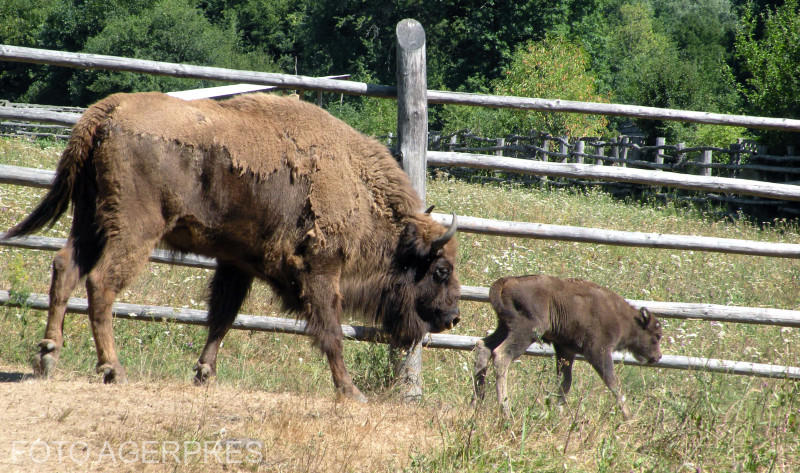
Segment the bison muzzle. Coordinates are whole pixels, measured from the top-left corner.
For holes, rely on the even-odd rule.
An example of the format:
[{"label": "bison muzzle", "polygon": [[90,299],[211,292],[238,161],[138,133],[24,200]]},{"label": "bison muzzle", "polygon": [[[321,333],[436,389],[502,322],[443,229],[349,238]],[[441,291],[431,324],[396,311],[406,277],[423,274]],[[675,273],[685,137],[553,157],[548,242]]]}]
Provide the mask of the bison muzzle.
[{"label": "bison muzzle", "polygon": [[654,363],[660,360],[661,323],[644,307],[637,311],[619,295],[594,283],[578,279],[564,279],[543,275],[499,278],[490,288],[489,299],[498,319],[498,326],[494,332],[478,342],[476,349],[474,388],[474,402],[483,399],[485,392],[485,376],[490,357],[495,366],[497,396],[506,416],[511,415],[507,393],[507,373],[510,363],[520,357],[534,340],[552,344],[556,355],[556,369],[562,379],[558,399],[562,402],[571,388],[573,363],[577,354],[583,355],[615,396],[625,419],[631,418],[613,368],[612,350],[628,350],[642,363]]},{"label": "bison muzzle", "polygon": [[125,373],[118,360],[113,340],[111,306],[119,292],[141,271],[151,251],[160,244],[179,252],[191,252],[216,258],[217,267],[209,288],[208,338],[195,369],[198,384],[215,374],[218,350],[255,278],[267,281],[285,309],[307,320],[307,332],[328,359],[338,395],[364,401],[342,362],[342,313],[361,314],[384,327],[393,344],[408,347],[427,333],[443,331],[458,322],[459,284],[453,268],[456,254],[455,221],[448,230],[422,211],[422,204],[402,169],[383,145],[363,135],[316,106],[294,99],[258,93],[219,102],[208,100],[187,102],[158,93],[114,94],[88,108],[76,125],[59,163],[53,186],[30,215],[10,230],[5,236],[26,235],[53,224],[72,202],[74,217],[67,244],[54,258],[47,327],[34,360],[34,372],[46,376],[56,364],[63,339],[62,328],[67,298],[84,277],[89,301],[89,317],[97,349],[98,367],[106,382],[125,381]]}]

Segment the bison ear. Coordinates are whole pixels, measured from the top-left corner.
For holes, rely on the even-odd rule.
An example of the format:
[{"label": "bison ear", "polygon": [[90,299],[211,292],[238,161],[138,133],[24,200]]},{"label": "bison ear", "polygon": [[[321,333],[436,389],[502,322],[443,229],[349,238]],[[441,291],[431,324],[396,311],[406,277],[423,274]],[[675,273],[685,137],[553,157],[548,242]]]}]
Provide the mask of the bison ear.
[{"label": "bison ear", "polygon": [[404,260],[413,260],[415,261],[424,258],[428,255],[430,248],[426,246],[423,238],[419,236],[419,231],[416,224],[412,223],[409,223],[402,232],[398,245],[398,255]]},{"label": "bison ear", "polygon": [[642,307],[639,312],[640,317],[638,319],[639,324],[645,329],[650,323],[652,319],[652,316],[648,309],[644,307]]}]

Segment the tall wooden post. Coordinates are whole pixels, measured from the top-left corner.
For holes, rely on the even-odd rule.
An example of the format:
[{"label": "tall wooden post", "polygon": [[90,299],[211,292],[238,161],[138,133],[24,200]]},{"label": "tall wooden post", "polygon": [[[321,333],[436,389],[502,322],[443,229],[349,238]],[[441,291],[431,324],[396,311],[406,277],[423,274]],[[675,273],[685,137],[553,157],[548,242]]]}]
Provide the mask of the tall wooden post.
[{"label": "tall wooden post", "polygon": [[[426,194],[426,183],[427,161],[426,157],[428,125],[425,33],[421,23],[412,19],[404,19],[396,26],[397,45],[398,143],[397,150],[402,158],[402,164],[411,181],[412,185],[424,202]],[[406,354],[392,353],[395,360],[395,372],[405,400],[416,400],[422,396],[422,379],[421,375],[422,357],[421,348],[418,344],[410,348]]]},{"label": "tall wooden post", "polygon": [[412,19],[404,19],[396,26],[397,42],[397,82],[398,104],[398,150],[402,157],[403,168],[411,179],[412,185],[424,202],[427,165],[426,155],[428,126],[427,107],[427,95],[425,33],[420,23]]}]

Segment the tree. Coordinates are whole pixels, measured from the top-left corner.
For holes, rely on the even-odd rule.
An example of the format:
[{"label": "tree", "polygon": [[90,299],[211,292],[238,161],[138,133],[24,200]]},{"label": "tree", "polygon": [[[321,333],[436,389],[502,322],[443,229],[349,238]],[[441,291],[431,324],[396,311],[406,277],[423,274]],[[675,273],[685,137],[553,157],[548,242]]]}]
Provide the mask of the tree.
[{"label": "tree", "polygon": [[[191,0],[158,0],[150,9],[111,17],[101,32],[86,41],[83,51],[93,53],[161,61],[255,70],[275,70],[266,54],[243,54],[237,48],[237,33],[234,25],[223,28],[211,24],[201,11],[192,6]],[[208,82],[144,74],[101,71],[80,71],[69,82],[70,97],[73,103],[88,103],[115,92],[127,92],[156,90],[167,91],[208,86]]]},{"label": "tree", "polygon": [[[516,50],[502,78],[494,82],[494,93],[502,95],[598,102],[608,102],[597,91],[595,78],[588,69],[589,58],[582,47],[560,36],[548,35],[543,41],[530,42]],[[603,115],[592,115],[511,110],[507,109],[500,110],[449,108],[448,131],[466,127],[475,133],[487,136],[502,136],[511,133],[527,133],[534,130],[548,133],[552,135],[577,137],[588,136],[601,136],[606,132],[607,120]]]},{"label": "tree", "polygon": [[[615,101],[646,106],[716,112],[737,112],[737,100],[735,82],[730,68],[722,57],[704,61],[682,49],[670,36],[659,31],[659,25],[649,4],[638,1],[624,4],[619,9],[619,24],[612,36],[610,44],[619,54],[618,64],[613,70],[613,88],[616,94]],[[671,140],[693,141],[697,126],[690,124],[649,120],[637,120],[637,124],[652,138],[656,136],[665,136]]]},{"label": "tree", "polygon": [[[742,90],[749,103],[749,107],[754,113],[786,118],[800,118],[800,6],[797,0],[787,0],[783,5],[756,15],[747,9],[742,19],[742,28],[736,38],[735,46],[737,55],[742,61],[743,67],[747,75]],[[763,26],[761,34],[757,34],[759,24]]]},{"label": "tree", "polygon": [[[6,44],[18,46],[33,47],[37,46],[37,36],[39,25],[43,23],[49,14],[56,6],[56,0],[4,0],[0,5],[0,44]],[[0,74],[0,88],[3,92],[3,98],[15,100],[27,90],[34,78],[34,72],[28,64],[8,63],[3,64]]]}]

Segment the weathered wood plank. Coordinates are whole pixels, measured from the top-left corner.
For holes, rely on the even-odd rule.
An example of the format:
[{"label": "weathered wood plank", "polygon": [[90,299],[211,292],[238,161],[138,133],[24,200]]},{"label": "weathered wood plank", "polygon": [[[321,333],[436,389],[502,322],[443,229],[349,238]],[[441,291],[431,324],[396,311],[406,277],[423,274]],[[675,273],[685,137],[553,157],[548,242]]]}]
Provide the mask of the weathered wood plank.
[{"label": "weathered wood plank", "polygon": [[[764,242],[713,237],[622,231],[593,228],[513,221],[506,221],[467,216],[458,216],[458,231],[492,235],[605,244],[623,246],[723,252],[727,253],[790,258],[800,258],[800,244]],[[434,213],[432,218],[448,226],[453,218],[449,215]]]},{"label": "weathered wood plank", "polygon": [[[792,327],[800,327],[800,311],[770,308],[747,307],[697,303],[650,301],[627,299],[635,308],[646,307],[655,314],[661,317],[679,319],[694,319],[701,320]],[[461,285],[461,299],[479,302],[488,302],[489,287],[467,286]]]},{"label": "weathered wood plank", "polygon": [[[638,308],[644,306],[661,317],[679,319],[687,319],[793,327],[800,327],[800,311],[769,308],[746,307],[696,303],[650,301],[629,299],[628,302]],[[191,254],[183,254],[160,250],[155,250],[151,253],[150,261],[159,263],[172,264],[208,269],[213,269],[217,266],[213,259]],[[63,247],[66,240],[61,238],[34,236],[25,236],[0,241],[0,245],[29,249],[55,251]],[[488,287],[461,286],[461,300],[481,302],[488,302]]]},{"label": "weathered wood plank", "polygon": [[450,166],[497,170],[527,174],[575,178],[587,178],[653,185],[659,185],[710,192],[723,192],[757,196],[776,199],[800,201],[800,186],[764,182],[751,180],[690,175],[670,172],[574,163],[554,163],[488,155],[433,151],[428,151],[428,164],[432,166]]},{"label": "weathered wood plank", "polygon": [[420,23],[415,20],[405,19],[398,23],[396,28],[397,42],[397,82],[398,100],[397,117],[398,150],[402,159],[403,168],[409,176],[412,185],[424,202],[427,171],[427,163],[426,158],[428,125],[426,92],[427,88],[426,67],[425,33]]},{"label": "weathered wood plank", "polygon": [[[318,90],[378,97],[396,97],[396,87],[346,81],[250,71],[242,71],[213,67],[178,64],[82,53],[73,53],[5,45],[0,45],[0,58],[9,61],[54,65],[84,69],[103,69],[232,82],[241,82],[295,89]],[[427,93],[429,103],[450,104],[558,112],[600,114],[662,120],[682,121],[790,131],[800,131],[800,120],[777,118],[744,116],[627,105],[506,96],[499,96],[430,90]]]},{"label": "weathered wood plank", "polygon": [[[671,355],[664,355],[660,362],[650,365],[643,365],[628,354],[615,352],[612,357],[616,363],[652,367],[704,371],[784,379],[800,379],[800,368],[748,362]],[[116,318],[146,321],[167,321],[195,325],[207,325],[207,312],[202,310],[122,303],[115,303],[112,308],[112,312]],[[240,329],[306,335],[306,323],[302,320],[239,314],[233,324],[233,329]],[[472,350],[479,337],[448,334],[428,334],[423,341],[424,347],[466,350]],[[0,304],[15,307],[23,306],[39,310],[48,310],[49,298],[42,294],[31,294],[22,302],[10,296],[9,292],[0,290]],[[349,339],[383,343],[388,341],[380,330],[374,327],[342,325],[344,336]],[[69,298],[67,312],[86,314],[88,310],[87,299]],[[550,346],[533,343],[526,351],[526,355],[552,357],[554,352]]]},{"label": "weathered wood plank", "polygon": [[45,123],[49,123],[67,126],[72,126],[77,122],[81,115],[77,113],[50,111],[35,107],[14,107],[0,106],[0,119],[29,120]]},{"label": "weathered wood plank", "polygon": [[83,69],[101,69],[144,73],[176,77],[237,82],[261,85],[276,86],[282,88],[310,90],[320,90],[357,95],[364,95],[380,97],[396,97],[395,87],[340,80],[316,78],[306,76],[237,70],[214,67],[180,64],[93,54],[64,52],[7,45],[0,45],[0,59],[11,61],[39,64],[46,64]]}]

